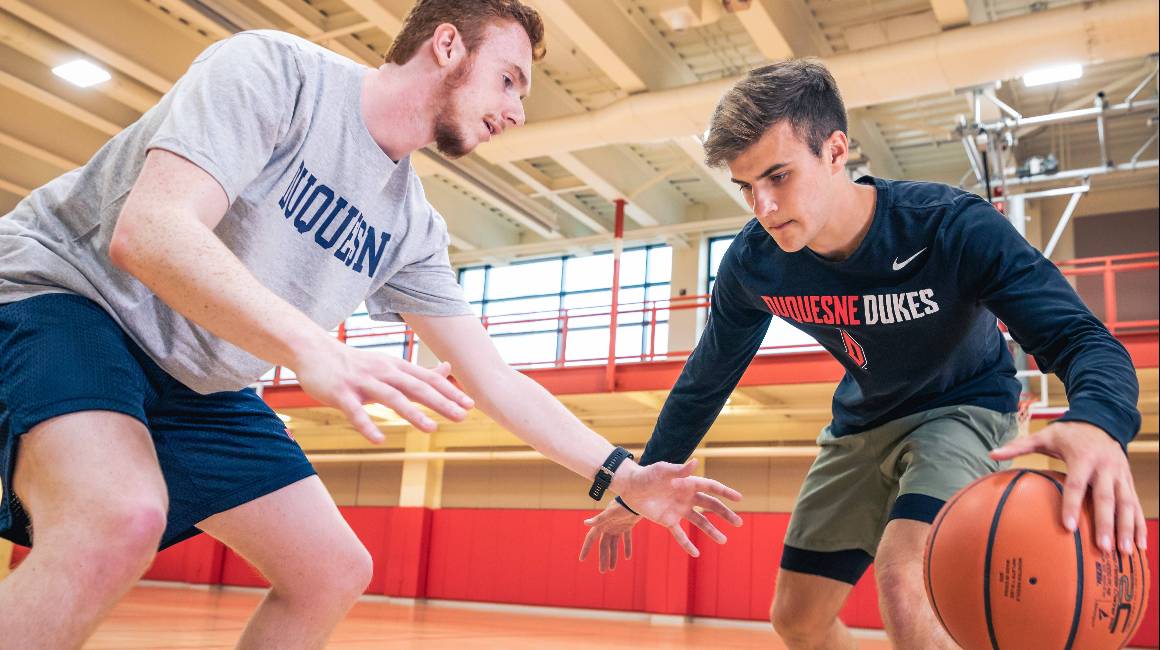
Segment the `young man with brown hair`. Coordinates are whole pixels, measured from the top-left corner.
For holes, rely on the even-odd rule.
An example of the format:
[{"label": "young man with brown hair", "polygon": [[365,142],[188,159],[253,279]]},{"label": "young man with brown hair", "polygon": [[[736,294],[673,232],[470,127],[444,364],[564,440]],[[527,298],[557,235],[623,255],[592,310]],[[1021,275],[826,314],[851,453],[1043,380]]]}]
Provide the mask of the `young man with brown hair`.
[{"label": "young man with brown hair", "polygon": [[[884,627],[895,647],[921,650],[955,647],[926,604],[921,564],[928,527],[945,501],[975,478],[994,471],[1015,456],[1035,451],[1061,458],[1069,468],[1061,522],[1071,530],[1088,487],[1092,488],[1098,544],[1107,551],[1146,545],[1146,527],[1124,449],[1140,427],[1137,375],[1124,348],[1086,307],[1054,265],[1033,248],[985,199],[936,183],[846,177],[849,146],[844,105],[834,79],[820,63],[798,59],[757,68],[725,94],[713,115],[705,148],[709,165],[726,165],[755,216],[734,239],[720,263],[706,329],[665,404],[640,462],[680,462],[694,451],[759,348],[774,314],[815,338],[846,369],[833,397],[833,419],[817,440],[821,449],[803,484],[788,527],[771,612],[772,625],[791,649],[853,649],[854,641],[837,616],[853,586],[873,560]],[[1067,388],[1069,412],[1034,436],[1014,441],[1020,384],[997,317],[1045,372],[1056,372]],[[581,557],[596,544],[604,571],[639,518],[615,502],[593,520]],[[617,500],[636,509],[629,496]]]},{"label": "young man with brown hair", "polygon": [[[686,543],[680,520],[695,516],[694,503],[736,517],[710,493],[736,500],[738,493],[676,465],[641,468],[575,418],[542,388],[504,363],[465,301],[448,262],[446,225],[425,198],[408,154],[431,143],[453,158],[525,121],[522,99],[529,89],[532,61],[543,53],[541,19],[517,0],[418,0],[383,67],[367,69],[304,40],[277,32],[246,32],[210,46],[153,109],[108,142],[87,164],[30,193],[0,225],[0,535],[33,548],[29,556],[0,586],[0,648],[77,648],[146,567],[157,550],[204,531],[229,545],[273,584],[239,641],[246,648],[320,648],[372,576],[370,558],[279,419],[248,386],[275,364],[293,369],[305,392],[338,410],[372,443],[384,439],[361,405],[382,402],[425,432],[436,425],[413,401],[456,421],[475,405],[555,462],[629,498]],[[364,301],[375,319],[406,320],[438,356],[453,365],[463,392],[448,381],[448,363],[429,371],[380,352],[347,347],[327,334]]]}]

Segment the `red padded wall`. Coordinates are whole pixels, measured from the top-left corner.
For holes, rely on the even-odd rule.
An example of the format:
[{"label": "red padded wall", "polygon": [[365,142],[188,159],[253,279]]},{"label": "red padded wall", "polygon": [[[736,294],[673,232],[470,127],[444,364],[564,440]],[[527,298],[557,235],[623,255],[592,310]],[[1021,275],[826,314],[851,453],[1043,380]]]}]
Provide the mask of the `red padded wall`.
[{"label": "red padded wall", "polygon": [[[571,510],[441,509],[378,507],[342,507],[341,512],[375,559],[375,570],[367,593],[397,596],[615,610],[767,621],[788,515],[783,513],[743,513],[744,525],[738,529],[723,527],[730,541],[721,547],[695,529],[689,534],[703,554],[695,561],[684,554],[663,528],[643,524],[634,531],[634,557],[627,561],[621,559],[615,572],[600,576],[593,557],[583,564],[576,561],[586,528],[582,522],[592,512]],[[224,585],[264,586],[268,584],[243,559],[204,534],[158,554],[145,579]],[[1131,646],[1156,648],[1160,642],[1157,617],[1160,590],[1156,586],[1160,540],[1157,520],[1148,520],[1148,556],[1153,583],[1144,620]],[[872,568],[855,587],[841,613],[842,620],[854,627],[881,628]],[[29,550],[15,546],[11,566],[16,567]]]}]

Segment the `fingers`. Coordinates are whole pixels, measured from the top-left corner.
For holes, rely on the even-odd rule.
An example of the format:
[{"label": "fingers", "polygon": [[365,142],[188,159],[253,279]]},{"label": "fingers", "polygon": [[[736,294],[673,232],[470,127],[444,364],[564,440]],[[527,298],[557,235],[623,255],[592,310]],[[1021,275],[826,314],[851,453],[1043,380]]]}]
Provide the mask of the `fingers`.
[{"label": "fingers", "polygon": [[609,545],[607,541],[608,536],[602,534],[599,546],[599,558],[598,567],[599,573],[603,574],[608,570],[609,560]]},{"label": "fingers", "polygon": [[448,399],[467,409],[473,408],[474,402],[471,398],[447,379],[450,373],[451,365],[446,362],[442,362],[433,369],[426,369],[411,363],[404,363],[399,366],[406,373],[428,384]]},{"label": "fingers", "polygon": [[1065,484],[1062,502],[1062,514],[1064,527],[1069,531],[1075,531],[1077,524],[1080,509],[1087,491],[1093,468],[1087,463],[1077,463],[1069,468],[1069,473]]},{"label": "fingers", "polygon": [[673,487],[679,489],[686,486],[691,486],[695,491],[721,497],[733,501],[740,501],[742,497],[741,493],[715,480],[702,477],[686,477],[682,478],[673,479],[672,483]]},{"label": "fingers", "polygon": [[698,460],[695,458],[690,458],[679,468],[677,475],[679,477],[688,477],[692,475],[698,465]]},{"label": "fingers", "polygon": [[709,495],[702,493],[698,493],[694,498],[694,505],[714,513],[721,517],[729,523],[738,527],[742,525],[742,518],[734,512],[727,506],[718,499]]},{"label": "fingers", "polygon": [[430,433],[435,431],[437,424],[398,390],[387,384],[379,382],[372,382],[363,387],[364,397],[367,401],[379,403],[392,409],[401,417],[420,430]]},{"label": "fingers", "polygon": [[1115,485],[1114,479],[1106,472],[1100,472],[1094,476],[1094,480],[1092,484],[1092,496],[1095,524],[1095,532],[1098,547],[1106,553],[1113,550],[1112,536],[1114,525],[1116,504]]},{"label": "fingers", "polygon": [[586,535],[583,541],[578,560],[583,562],[586,558],[594,542],[598,541],[600,537],[600,532],[596,529],[590,529]]},{"label": "fingers", "polygon": [[347,419],[362,436],[371,442],[377,444],[383,442],[384,436],[363,408],[361,402],[351,394],[346,398],[341,400],[336,404],[344,414]]},{"label": "fingers", "polygon": [[678,523],[668,527],[670,532],[678,544],[691,556],[695,558],[700,556],[699,551]]},{"label": "fingers", "polygon": [[619,548],[620,535],[608,535],[610,549],[609,552],[609,565],[608,570],[610,571],[615,570],[617,563]]},{"label": "fingers", "polygon": [[1142,517],[1140,504],[1131,481],[1122,479],[1116,482],[1116,510],[1115,514],[1118,545],[1122,552],[1130,554],[1136,542],[1138,521]]},{"label": "fingers", "polygon": [[1016,439],[999,448],[992,450],[989,455],[992,459],[1000,461],[1013,459],[1019,456],[1042,451],[1043,439],[1038,435],[1032,436],[1023,436]]},{"label": "fingers", "polygon": [[624,534],[624,556],[626,560],[630,560],[632,555],[632,528],[629,528]]},{"label": "fingers", "polygon": [[715,527],[709,519],[699,512],[695,510],[691,510],[686,517],[691,523],[699,528],[718,544],[724,544],[726,541],[726,537],[720,530]]},{"label": "fingers", "polygon": [[400,373],[391,377],[387,383],[401,392],[412,401],[422,404],[449,419],[457,422],[463,420],[466,416],[466,410],[454,401],[446,397],[431,384],[423,381],[409,374]]}]

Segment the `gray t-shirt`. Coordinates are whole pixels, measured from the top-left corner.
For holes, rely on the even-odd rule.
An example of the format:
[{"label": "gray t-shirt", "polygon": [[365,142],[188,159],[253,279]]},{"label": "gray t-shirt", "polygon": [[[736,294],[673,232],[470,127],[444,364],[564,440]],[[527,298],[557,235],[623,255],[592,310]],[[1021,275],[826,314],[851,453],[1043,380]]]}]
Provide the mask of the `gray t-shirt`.
[{"label": "gray t-shirt", "polygon": [[231,205],[214,232],[260,282],[325,328],[335,328],[365,300],[373,319],[398,321],[402,312],[436,315],[471,315],[448,262],[446,225],[427,200],[407,157],[396,165],[368,133],[360,111],[361,79],[371,70],[309,42],[277,31],[245,32],[210,46],[154,108],[103,146],[88,163],[31,192],[0,224],[0,304],[50,292],[73,292],[100,303],[163,370],[201,393],[239,389],[257,380],[272,365],[215,336],[174,311],[135,278],[111,265],[107,247],[123,203],[151,148],[165,149],[188,159],[213,176],[224,189]]}]

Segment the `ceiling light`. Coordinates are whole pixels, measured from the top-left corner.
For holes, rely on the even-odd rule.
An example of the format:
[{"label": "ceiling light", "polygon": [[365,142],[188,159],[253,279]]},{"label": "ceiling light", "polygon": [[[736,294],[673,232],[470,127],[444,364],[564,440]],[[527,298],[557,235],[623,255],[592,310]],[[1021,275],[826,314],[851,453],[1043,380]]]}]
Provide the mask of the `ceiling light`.
[{"label": "ceiling light", "polygon": [[51,72],[79,87],[85,88],[110,80],[111,76],[106,70],[86,60],[80,59],[54,67]]},{"label": "ceiling light", "polygon": [[1083,73],[1083,68],[1081,64],[1067,64],[1033,71],[1023,76],[1023,82],[1026,87],[1031,87],[1072,80],[1080,78]]}]

